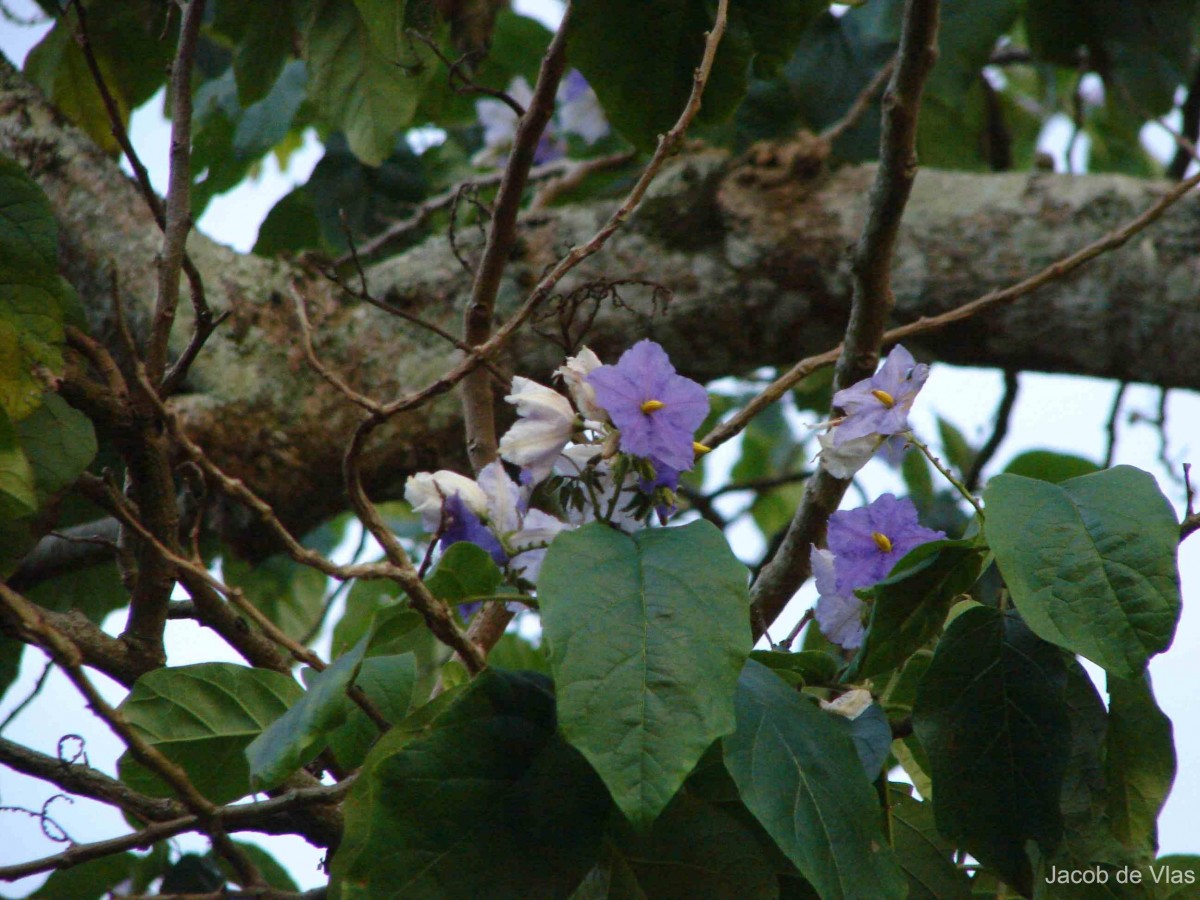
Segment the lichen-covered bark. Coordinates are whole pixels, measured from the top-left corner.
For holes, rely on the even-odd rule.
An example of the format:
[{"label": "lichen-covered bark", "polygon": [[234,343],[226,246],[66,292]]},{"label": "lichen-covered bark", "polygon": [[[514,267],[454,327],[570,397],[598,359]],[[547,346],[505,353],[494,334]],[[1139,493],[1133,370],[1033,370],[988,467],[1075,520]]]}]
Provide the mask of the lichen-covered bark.
[{"label": "lichen-covered bark", "polygon": [[[691,151],[666,170],[635,219],[562,287],[568,299],[579,286],[607,279],[651,281],[672,291],[670,304],[655,303],[650,286],[621,285],[621,303],[603,302],[585,340],[608,358],[647,334],[664,344],[681,370],[702,380],[790,362],[838,343],[850,300],[845,253],[861,226],[870,166],[827,172],[799,141],[734,159],[719,151]],[[284,520],[300,531],[344,505],[339,460],[359,412],[305,366],[289,291],[294,283],[308,299],[320,356],[359,390],[383,400],[423,387],[459,355],[447,343],[363,303],[341,296],[322,277],[296,264],[244,256],[197,235],[188,243],[214,308],[232,312],[193,368],[185,389],[173,402],[190,432],[214,459],[277,506]],[[1005,309],[932,337],[913,350],[954,363],[1076,373],[1200,389],[1200,199],[1193,196],[1132,243]],[[1164,185],[1114,176],[984,175],[924,170],[918,177],[900,237],[893,280],[897,323],[941,312],[1037,271],[1127,220],[1151,204]],[[132,183],[84,137],[63,123],[8,64],[0,61],[0,152],[19,160],[45,188],[60,219],[61,265],[83,298],[95,334],[111,332],[110,268],[115,267],[127,306],[142,324],[153,301],[159,233]],[[459,406],[453,394],[397,419],[374,440],[364,461],[365,482],[376,497],[397,496],[405,476],[416,469],[464,464]],[[369,269],[373,292],[453,331],[458,327],[471,282],[440,236]],[[561,250],[592,235],[610,204],[597,202],[528,215],[498,300],[498,315],[507,315]],[[563,354],[548,338],[528,330],[500,361],[501,367],[545,380]],[[258,531],[244,512],[227,510],[226,530],[252,553]],[[558,335],[566,302],[554,303],[536,330]],[[182,297],[176,339],[181,347],[190,331],[188,300]]]}]

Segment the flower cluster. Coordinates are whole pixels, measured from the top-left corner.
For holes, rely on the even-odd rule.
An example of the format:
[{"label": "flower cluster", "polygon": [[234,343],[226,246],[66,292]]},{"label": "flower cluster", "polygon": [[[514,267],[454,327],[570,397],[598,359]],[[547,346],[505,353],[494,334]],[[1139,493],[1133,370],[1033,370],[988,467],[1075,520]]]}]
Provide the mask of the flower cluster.
[{"label": "flower cluster", "polygon": [[[609,126],[595,93],[578,70],[571,70],[562,81],[557,92],[555,116],[539,140],[534,159],[535,165],[549,162],[567,156],[569,136],[575,136],[590,146],[609,133]],[[515,111],[505,102],[494,99],[483,99],[476,102],[476,115],[483,129],[483,148],[472,161],[479,166],[497,166],[504,163],[513,145],[518,119]],[[509,85],[507,93],[525,109],[533,99],[533,90],[524,76],[517,76]]]},{"label": "flower cluster", "polygon": [[[586,346],[556,371],[570,397],[522,376],[514,377],[507,401],[516,408],[517,420],[498,442],[501,460],[487,465],[474,480],[449,471],[416,473],[406,484],[405,497],[443,548],[467,540],[482,548],[519,583],[534,584],[548,544],[559,532],[599,518],[625,530],[637,527],[655,511],[663,521],[672,510],[681,473],[691,468],[703,448],[693,442],[695,432],[708,413],[708,398],[703,386],[678,374],[661,346],[645,339],[627,350],[615,365],[606,365]],[[519,481],[513,481],[503,462],[521,468]],[[537,504],[557,511],[557,516],[533,505]]]}]

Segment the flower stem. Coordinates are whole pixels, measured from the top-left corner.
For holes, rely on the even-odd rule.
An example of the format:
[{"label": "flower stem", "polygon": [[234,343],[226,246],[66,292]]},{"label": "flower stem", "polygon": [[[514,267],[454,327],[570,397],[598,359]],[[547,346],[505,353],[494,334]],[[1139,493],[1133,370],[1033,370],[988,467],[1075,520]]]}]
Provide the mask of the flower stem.
[{"label": "flower stem", "polygon": [[960,480],[933,454],[928,446],[909,431],[906,435],[906,439],[920,450],[930,462],[974,508],[980,519],[984,519],[984,510],[980,502],[961,480]]}]

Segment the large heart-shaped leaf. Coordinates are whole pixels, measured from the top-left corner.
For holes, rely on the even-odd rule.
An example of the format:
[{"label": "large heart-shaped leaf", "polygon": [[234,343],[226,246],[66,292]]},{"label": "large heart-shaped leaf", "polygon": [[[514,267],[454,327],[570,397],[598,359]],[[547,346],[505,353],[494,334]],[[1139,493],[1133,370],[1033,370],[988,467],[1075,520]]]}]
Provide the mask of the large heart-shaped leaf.
[{"label": "large heart-shaped leaf", "polygon": [[725,765],[738,787],[743,802],[822,898],[903,897],[906,883],[880,831],[878,804],[851,739],[832,717],[794,691],[766,667],[749,660],[737,685],[737,730],[723,740]]},{"label": "large heart-shaped leaf", "polygon": [[1176,557],[1178,526],[1173,510],[1150,474],[1127,465],[1053,484],[1013,475],[999,475],[991,481],[985,493],[987,538],[1022,619],[1039,637],[1082,655],[1120,677],[1131,678],[1141,674],[1149,658],[1171,644],[1180,611],[1180,593]]},{"label": "large heart-shaped leaf", "polygon": [[663,810],[705,750],[734,727],[733,696],[738,674],[751,648],[746,570],[733,555],[720,531],[700,520],[683,527],[646,530],[629,536],[598,522],[559,536],[549,549],[539,577],[539,603],[558,699],[559,718],[563,736],[584,754],[608,786],[619,807],[635,824],[648,824]]},{"label": "large heart-shaped leaf", "polygon": [[[198,790],[215,803],[226,803],[250,793],[249,768],[244,751],[248,744],[304,694],[297,682],[281,673],[226,663],[206,663],[195,665],[158,669],[141,676],[121,705],[120,712],[149,743],[184,770]],[[135,789],[153,796],[171,796],[171,789],[126,752],[119,761],[120,778]]]},{"label": "large heart-shaped leaf", "polygon": [[469,684],[440,697],[388,733],[371,752],[345,804],[345,833],[332,867],[333,898],[410,897],[449,898],[569,896],[596,860],[603,828],[613,808],[602,785],[579,754],[556,734],[553,695],[544,676],[488,670]]},{"label": "large heart-shaped leaf", "polygon": [[1038,639],[1016,616],[978,605],[955,618],[938,644],[933,660],[921,681],[913,714],[914,729],[931,762],[934,788],[933,803],[938,829],[1022,891],[1029,890],[1033,881],[1024,844],[1034,839],[1048,855],[1063,835],[1059,796],[1067,760],[1062,750],[1070,741],[1070,726],[1064,698],[1066,675],[1060,650]]},{"label": "large heart-shaped leaf", "polygon": [[1125,846],[1151,857],[1157,852],[1157,819],[1175,778],[1176,758],[1171,720],[1158,708],[1148,676],[1125,680],[1110,675],[1108,679],[1109,707],[1109,725],[1105,739],[1104,772],[1107,795],[1107,809],[1113,833]]}]

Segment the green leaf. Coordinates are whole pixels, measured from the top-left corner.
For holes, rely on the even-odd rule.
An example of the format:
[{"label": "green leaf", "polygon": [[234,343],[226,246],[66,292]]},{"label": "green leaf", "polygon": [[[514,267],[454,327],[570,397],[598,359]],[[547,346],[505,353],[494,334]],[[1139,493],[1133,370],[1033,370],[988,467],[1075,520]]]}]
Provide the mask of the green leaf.
[{"label": "green leaf", "polygon": [[1044,450],[1034,450],[1023,453],[1012,459],[1004,469],[1005,473],[1023,476],[1057,484],[1067,480],[1101,471],[1101,467],[1086,458]]},{"label": "green leaf", "polygon": [[1026,25],[1031,48],[1039,58],[1073,68],[1077,67],[1081,48],[1086,48],[1091,66],[1103,75],[1109,88],[1128,91],[1132,105],[1152,115],[1164,114],[1172,107],[1176,88],[1190,79],[1190,53],[1196,25],[1197,3],[1193,0],[1163,0],[1159,2],[1131,4],[1113,0],[1029,0],[1026,11]]},{"label": "green leaf", "polygon": [[57,274],[57,225],[50,204],[39,186],[12,160],[0,156],[0,407],[14,423],[26,417],[42,402],[45,380],[36,369],[59,370],[63,363],[61,348],[64,338],[64,315],[77,301],[70,286]]},{"label": "green leaf", "polygon": [[755,650],[749,655],[751,659],[771,669],[781,678],[791,684],[801,686],[821,686],[835,683],[841,664],[837,658],[823,651],[802,651],[794,653],[788,652]]},{"label": "green leaf", "polygon": [[1200,881],[1200,856],[1181,854],[1175,854],[1161,857],[1152,864],[1151,876],[1156,883],[1164,886],[1160,896],[1162,900],[1187,900],[1195,895],[1195,887]]},{"label": "green leaf", "polygon": [[302,186],[291,191],[282,197],[270,210],[260,226],[253,253],[263,256],[274,256],[286,252],[294,253],[307,249],[330,249],[323,243],[322,230],[317,217],[316,205],[311,192]]},{"label": "green leaf", "polygon": [[33,468],[39,503],[74,483],[92,461],[98,451],[95,431],[90,418],[70,406],[56,393],[44,393],[41,405],[17,425],[20,442]]},{"label": "green leaf", "polygon": [[891,784],[889,788],[890,811],[893,845],[898,863],[907,877],[909,886],[908,900],[970,900],[971,884],[965,873],[954,864],[955,845],[941,837],[936,828],[931,804],[914,799],[905,785]]},{"label": "green leaf", "polygon": [[609,845],[609,889],[603,896],[610,900],[643,900],[647,898],[676,898],[701,897],[716,900],[774,900],[779,893],[776,873],[755,835],[739,820],[719,806],[688,795],[686,791],[677,794],[648,833],[641,833],[624,822],[618,825]]},{"label": "green leaf", "polygon": [[890,575],[871,590],[874,597],[863,643],[850,666],[845,680],[854,681],[892,671],[928,642],[940,630],[955,599],[970,589],[979,577],[987,551],[972,540],[940,540],[917,546],[898,562]]},{"label": "green leaf", "polygon": [[348,713],[346,692],[357,675],[365,654],[368,640],[365,635],[353,649],[334,660],[325,670],[315,675],[304,695],[247,746],[245,751],[251,787],[256,791],[268,790],[278,785],[297,769],[312,760],[327,745],[329,733],[344,722]]},{"label": "green leaf", "polygon": [[505,669],[521,671],[532,671],[549,676],[552,672],[544,648],[540,646],[536,647],[518,634],[505,633],[488,655],[489,666]]},{"label": "green leaf", "polygon": [[1173,510],[1151,475],[1129,466],[1119,467],[1054,485],[1014,475],[999,475],[990,482],[984,494],[987,513],[986,535],[1016,605],[1026,623],[1039,637],[1082,655],[1120,677],[1134,677],[1142,672],[1148,659],[1171,644],[1181,607],[1176,556],[1179,529]]},{"label": "green leaf", "polygon": [[[275,857],[258,845],[240,841],[232,841],[234,845],[244,853],[259,870],[267,885],[280,891],[298,892],[299,888],[291,876]],[[211,850],[205,858],[211,863],[216,865],[231,883],[243,885],[228,860]]]},{"label": "green leaf", "polygon": [[264,613],[290,637],[297,639],[304,637],[317,622],[323,609],[327,582],[326,576],[312,568],[298,563],[285,554],[278,554],[253,564],[230,554],[222,556],[222,567],[227,582],[240,588],[248,599]]},{"label": "green leaf", "polygon": [[431,594],[449,604],[455,605],[477,597],[494,595],[503,581],[503,574],[492,559],[489,553],[475,544],[465,541],[461,541],[450,546],[427,577],[426,582]]},{"label": "green leaf", "polygon": [[186,853],[167,869],[160,887],[160,894],[208,893],[217,891],[225,887],[225,878],[220,866],[212,854],[202,855],[195,853]]},{"label": "green leaf", "polygon": [[568,896],[595,863],[604,824],[612,808],[603,786],[579,754],[557,736],[550,683],[540,676],[488,670],[451,694],[445,694],[388,733],[372,751],[345,802],[345,830],[341,846],[333,859],[331,893],[333,899],[402,896],[406,898],[455,898]]},{"label": "green leaf", "polygon": [[843,728],[850,737],[868,780],[873,781],[878,778],[891,750],[892,740],[892,731],[886,713],[878,704],[872,703],[852,719],[831,711],[827,711],[837,727]]},{"label": "green leaf", "polygon": [[354,154],[367,165],[379,165],[392,152],[399,132],[410,124],[427,81],[439,64],[432,54],[410,38],[400,43],[395,53],[380,52],[380,23],[364,21],[358,6],[338,0],[313,0],[305,35],[305,48],[309,71],[309,93],[329,123],[343,131]]},{"label": "green leaf", "polygon": [[[387,721],[394,724],[403,720],[411,710],[417,674],[417,664],[412,652],[399,655],[369,657],[364,659],[354,683],[361,688]],[[328,735],[329,746],[340,765],[347,770],[358,768],[380,735],[379,727],[355,704],[347,698],[345,702],[347,710],[346,722]]]},{"label": "green leaf", "polygon": [[0,408],[0,518],[14,519],[32,515],[38,509],[34,471],[20,444],[18,432],[2,408]]},{"label": "green leaf", "polygon": [[[154,0],[91,0],[87,4],[88,37],[99,68],[114,99],[123,124],[128,124],[129,113],[150,98],[165,81],[167,66],[175,51],[178,19],[166,17],[162,5]],[[60,16],[54,26],[26,58],[24,72],[69,120],[84,130],[106,153],[115,154],[119,149],[112,132],[111,124],[82,51],[74,37],[77,17],[73,13]]]},{"label": "green leaf", "polygon": [[549,549],[539,577],[539,604],[558,700],[563,737],[582,752],[608,786],[621,811],[638,826],[650,823],[662,811],[705,750],[719,737],[734,729],[733,695],[739,671],[751,648],[746,568],[733,556],[720,530],[700,520],[683,527],[645,530],[629,536],[598,522],[558,536]]},{"label": "green leaf", "polygon": [[[572,60],[594,88],[610,122],[639,149],[653,149],[658,135],[667,131],[680,116],[692,88],[694,72],[701,59],[705,34],[712,26],[715,5],[703,0],[582,0],[573,11],[570,51]],[[768,70],[790,55],[809,21],[828,5],[820,0],[735,0],[731,3],[728,26],[713,65],[698,119],[699,123],[719,123],[730,116],[746,92],[749,67],[757,53]],[[639,41],[628,40],[630,22],[638,22]]]},{"label": "green leaf", "polygon": [[[153,670],[139,678],[119,709],[126,719],[149,743],[184,770],[198,790],[215,803],[224,804],[250,793],[249,768],[244,751],[248,744],[304,694],[296,682],[282,673],[225,663],[206,663]],[[126,752],[118,762],[119,777],[134,789],[155,796],[173,796],[171,789]]]},{"label": "green leaf", "polygon": [[234,44],[233,69],[236,81],[238,102],[245,107],[263,98],[271,89],[291,54],[293,25],[292,0],[260,0],[252,3],[218,3],[213,26],[216,31],[232,39]]},{"label": "green leaf", "polygon": [[934,491],[931,466],[924,454],[919,452],[905,452],[901,465],[901,473],[910,495],[919,510],[927,507],[933,499]]},{"label": "green leaf", "polygon": [[961,475],[965,475],[970,469],[977,452],[972,448],[960,429],[944,418],[938,417],[937,422],[941,444],[949,462]]},{"label": "green leaf", "polygon": [[131,852],[94,859],[72,867],[53,871],[48,879],[30,896],[31,900],[104,900],[117,885],[129,878],[132,868],[142,859]]},{"label": "green leaf", "polygon": [[1148,675],[1128,680],[1108,674],[1109,724],[1105,742],[1104,775],[1107,788],[1108,812],[1113,834],[1127,847],[1152,857],[1157,851],[1157,819],[1176,775],[1176,758],[1171,720],[1157,707]]},{"label": "green leaf", "polygon": [[1032,875],[1024,847],[1027,839],[1035,840],[1046,854],[1052,852],[1062,835],[1062,818],[1058,802],[1066,761],[1063,750],[1070,742],[1070,727],[1063,695],[1067,678],[1059,650],[1039,640],[1016,616],[983,606],[965,610],[949,626],[920,685],[913,715],[914,729],[932,764],[933,802],[938,830],[1023,891],[1031,889]]},{"label": "green leaf", "polygon": [[878,828],[878,804],[851,741],[829,716],[795,692],[765,667],[749,660],[738,683],[736,703],[737,730],[723,740],[724,760],[745,804],[785,854],[823,898],[904,897],[905,883]]}]

